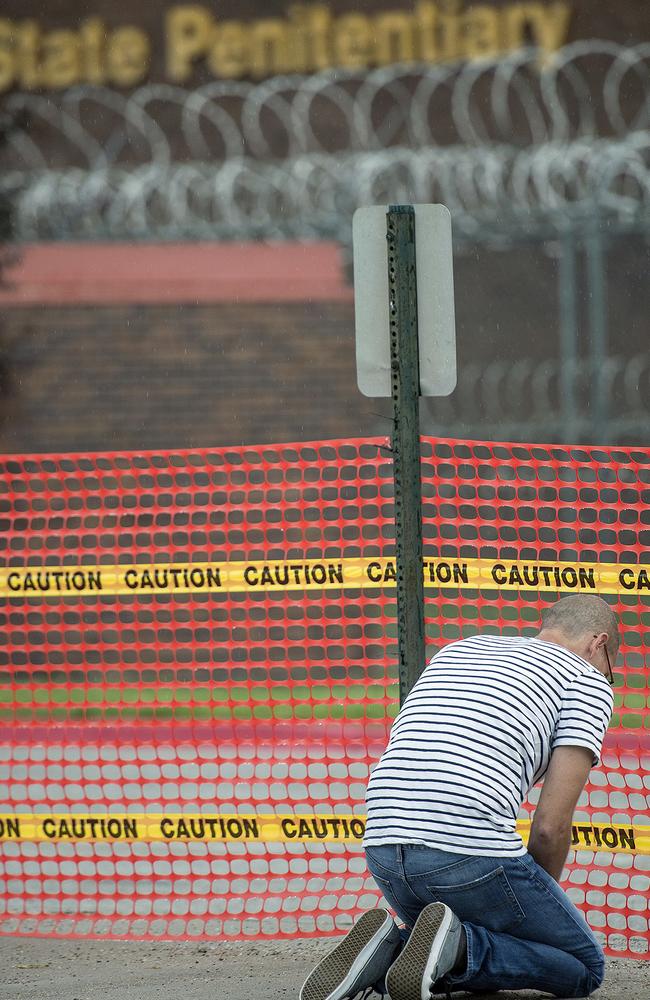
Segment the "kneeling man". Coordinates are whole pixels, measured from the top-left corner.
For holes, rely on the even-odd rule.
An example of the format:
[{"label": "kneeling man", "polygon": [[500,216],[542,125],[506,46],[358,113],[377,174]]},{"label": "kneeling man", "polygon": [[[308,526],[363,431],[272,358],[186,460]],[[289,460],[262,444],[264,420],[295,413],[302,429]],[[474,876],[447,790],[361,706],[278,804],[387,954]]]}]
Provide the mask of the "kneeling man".
[{"label": "kneeling man", "polygon": [[[597,763],[613,706],[611,665],[620,644],[616,614],[596,595],[571,595],[545,609],[540,633],[530,638],[481,634],[446,646],[429,663],[408,696],[393,725],[387,747],[372,774],[367,789],[367,823],[364,843],[368,867],[388,903],[405,926],[400,929],[386,909],[369,910],[310,974],[301,991],[301,1000],[344,1000],[367,988],[389,994],[391,1000],[428,1000],[433,990],[490,992],[505,989],[537,989],[561,997],[585,997],[603,983],[604,952],[584,918],[558,884],[570,845],[573,811],[592,767]],[[527,848],[514,828],[518,812],[528,791],[544,777]]]}]

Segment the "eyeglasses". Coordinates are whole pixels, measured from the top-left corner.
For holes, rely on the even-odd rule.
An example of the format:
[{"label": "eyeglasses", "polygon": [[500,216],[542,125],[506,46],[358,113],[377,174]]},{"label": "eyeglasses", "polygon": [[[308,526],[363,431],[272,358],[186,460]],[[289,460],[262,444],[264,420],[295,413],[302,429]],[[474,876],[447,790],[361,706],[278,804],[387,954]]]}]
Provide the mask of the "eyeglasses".
[{"label": "eyeglasses", "polygon": [[[614,677],[612,670],[611,663],[606,643],[601,647],[603,648],[607,664],[609,676],[607,678],[611,686],[615,684]],[[593,636],[596,638],[599,636],[595,635]]]}]

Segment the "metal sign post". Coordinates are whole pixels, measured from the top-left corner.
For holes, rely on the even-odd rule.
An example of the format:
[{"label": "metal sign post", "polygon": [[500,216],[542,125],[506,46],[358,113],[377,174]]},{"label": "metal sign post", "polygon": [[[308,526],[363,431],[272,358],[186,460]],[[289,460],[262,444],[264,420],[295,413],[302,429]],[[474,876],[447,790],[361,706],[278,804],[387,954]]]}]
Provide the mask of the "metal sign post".
[{"label": "metal sign post", "polygon": [[456,368],[451,223],[449,211],[442,205],[404,205],[400,206],[367,206],[356,210],[353,222],[357,369],[358,386],[365,395],[373,397],[391,396],[393,401],[393,449],[399,676],[401,706],[425,665],[423,561],[420,460],[419,395],[440,396],[452,393],[456,382]]},{"label": "metal sign post", "polygon": [[400,706],[404,701],[424,666],[425,655],[419,415],[418,317],[415,230],[415,213],[412,206],[389,206],[387,224],[391,383],[393,407],[393,427],[392,442],[394,477],[397,608]]}]

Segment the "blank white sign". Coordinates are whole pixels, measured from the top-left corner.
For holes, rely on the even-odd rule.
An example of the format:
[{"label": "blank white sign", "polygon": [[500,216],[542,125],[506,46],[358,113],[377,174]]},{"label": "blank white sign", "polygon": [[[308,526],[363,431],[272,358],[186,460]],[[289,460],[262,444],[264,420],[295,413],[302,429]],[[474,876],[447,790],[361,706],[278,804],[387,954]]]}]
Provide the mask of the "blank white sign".
[{"label": "blank white sign", "polygon": [[[449,210],[443,205],[414,205],[418,312],[420,396],[446,396],[456,387],[456,356],[451,221]],[[368,397],[391,396],[388,264],[386,232],[388,206],[367,206],[356,210],[353,219],[353,245],[357,378],[360,391]]]}]

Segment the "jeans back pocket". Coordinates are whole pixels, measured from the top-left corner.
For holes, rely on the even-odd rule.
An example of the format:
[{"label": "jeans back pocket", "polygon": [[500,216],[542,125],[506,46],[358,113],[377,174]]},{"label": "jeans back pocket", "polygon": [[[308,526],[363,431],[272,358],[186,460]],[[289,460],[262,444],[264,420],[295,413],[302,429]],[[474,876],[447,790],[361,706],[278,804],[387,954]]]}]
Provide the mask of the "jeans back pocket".
[{"label": "jeans back pocket", "polygon": [[446,884],[427,883],[426,888],[433,901],[439,901],[447,904],[461,920],[479,925],[493,931],[504,932],[513,928],[525,918],[525,913],[508,880],[503,867],[499,867],[470,881],[455,882],[451,870],[447,879],[439,879]]}]

